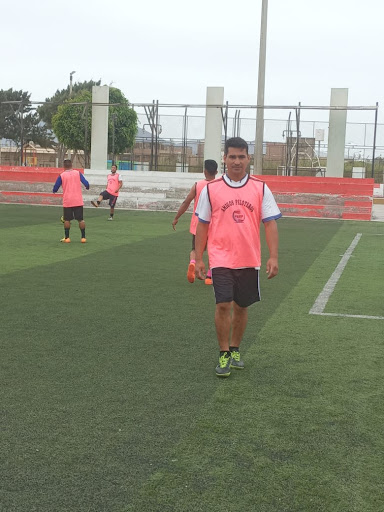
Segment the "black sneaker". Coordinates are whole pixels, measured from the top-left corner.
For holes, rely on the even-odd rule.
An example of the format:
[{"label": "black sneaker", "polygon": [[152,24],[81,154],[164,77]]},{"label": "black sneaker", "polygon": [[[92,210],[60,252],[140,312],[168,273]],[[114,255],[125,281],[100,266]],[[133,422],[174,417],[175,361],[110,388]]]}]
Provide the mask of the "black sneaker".
[{"label": "black sneaker", "polygon": [[231,372],[230,367],[231,359],[230,355],[229,355],[224,354],[219,357],[219,363],[216,367],[216,375],[219,377],[229,377]]}]

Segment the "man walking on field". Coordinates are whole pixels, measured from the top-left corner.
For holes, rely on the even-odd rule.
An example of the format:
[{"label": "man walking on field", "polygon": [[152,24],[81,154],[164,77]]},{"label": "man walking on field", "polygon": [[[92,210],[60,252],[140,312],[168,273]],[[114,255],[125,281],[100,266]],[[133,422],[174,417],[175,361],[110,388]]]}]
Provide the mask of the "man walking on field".
[{"label": "man walking on field", "polygon": [[226,140],[224,156],[227,171],[224,176],[208,183],[201,193],[196,212],[199,220],[196,232],[196,277],[204,280],[206,273],[202,255],[208,239],[208,252],[216,301],[215,318],[216,332],[220,350],[219,363],[216,368],[216,375],[220,377],[228,377],[233,369],[244,369],[244,363],[240,357],[239,347],[246,328],[248,316],[248,306],[260,300],[259,283],[259,271],[261,263],[260,230],[261,220],[264,225],[269,254],[266,269],[269,280],[278,274],[278,233],[276,220],[282,215],[270,190],[264,182],[246,173],[250,158],[246,141],[239,137]]},{"label": "man walking on field", "polygon": [[[190,283],[195,282],[195,242],[196,228],[198,221],[195,213],[201,191],[209,181],[214,180],[217,173],[218,163],[214,160],[208,159],[204,161],[204,171],[205,179],[197,182],[193,185],[190,191],[178,210],[172,223],[173,229],[176,230],[175,226],[178,222],[178,220],[187,210],[193,199],[194,203],[194,206],[190,224],[190,232],[192,235],[192,249],[190,253],[190,260],[187,273],[187,278]],[[212,285],[211,272],[209,267],[207,273],[205,280],[205,284]]]},{"label": "man walking on field", "polygon": [[89,184],[82,173],[77,170],[72,169],[72,164],[71,160],[67,159],[64,162],[64,172],[61,173],[57,179],[53,187],[53,193],[57,192],[61,185],[63,190],[63,214],[65,237],[60,241],[66,243],[70,243],[69,230],[70,232],[70,222],[74,219],[78,221],[81,232],[81,243],[86,243],[85,228],[85,223],[83,219],[83,207],[84,203],[82,193],[81,184],[83,184],[88,191],[89,189]]}]

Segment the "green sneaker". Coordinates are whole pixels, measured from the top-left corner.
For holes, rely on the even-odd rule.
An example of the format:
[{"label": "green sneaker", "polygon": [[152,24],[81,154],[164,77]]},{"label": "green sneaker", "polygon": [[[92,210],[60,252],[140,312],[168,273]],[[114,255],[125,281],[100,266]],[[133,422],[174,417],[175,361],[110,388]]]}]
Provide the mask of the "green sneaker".
[{"label": "green sneaker", "polygon": [[219,357],[219,363],[216,367],[216,375],[219,377],[229,377],[231,372],[230,367],[231,357],[228,355],[224,354]]},{"label": "green sneaker", "polygon": [[232,351],[231,353],[230,368],[237,369],[244,369],[244,362],[241,360],[239,351]]}]

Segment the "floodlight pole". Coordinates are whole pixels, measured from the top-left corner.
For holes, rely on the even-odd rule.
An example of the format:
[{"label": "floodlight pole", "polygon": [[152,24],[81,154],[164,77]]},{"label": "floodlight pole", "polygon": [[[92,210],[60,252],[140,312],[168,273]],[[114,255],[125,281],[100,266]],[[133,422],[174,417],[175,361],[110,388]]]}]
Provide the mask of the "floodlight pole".
[{"label": "floodlight pole", "polygon": [[254,167],[253,174],[262,174],[263,152],[264,117],[264,103],[265,81],[266,55],[267,18],[268,0],[262,0],[261,24],[260,35],[259,61],[258,82],[257,106],[256,119],[255,151],[254,154]]}]

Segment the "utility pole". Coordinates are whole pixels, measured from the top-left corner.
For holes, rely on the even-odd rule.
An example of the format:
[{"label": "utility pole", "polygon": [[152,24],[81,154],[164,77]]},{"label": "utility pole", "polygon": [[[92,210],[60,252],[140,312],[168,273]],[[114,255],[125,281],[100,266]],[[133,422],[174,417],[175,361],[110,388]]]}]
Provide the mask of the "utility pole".
[{"label": "utility pole", "polygon": [[70,99],[72,95],[73,83],[73,74],[77,73],[75,72],[77,71],[74,71],[70,72],[70,77],[69,94]]},{"label": "utility pole", "polygon": [[264,103],[265,81],[266,55],[267,20],[268,0],[262,0],[261,26],[260,33],[259,63],[258,82],[257,106],[256,119],[255,151],[254,154],[254,167],[253,174],[262,174],[263,152],[264,117]]},{"label": "utility pole", "polygon": [[374,128],[374,137],[373,144],[372,163],[371,174],[371,178],[374,178],[375,158],[376,144],[377,127],[378,115],[378,109],[379,105],[377,101],[376,103],[375,117]]},{"label": "utility pole", "polygon": [[[73,81],[73,74],[77,73],[75,72],[77,71],[72,71],[71,73],[70,71],[70,76],[69,93],[69,97],[70,99],[72,95]],[[71,153],[71,149],[68,149],[68,158],[70,161],[72,157]]]},{"label": "utility pole", "polygon": [[20,165],[23,166],[24,162],[24,129],[23,110],[23,103],[21,103],[20,106],[20,144],[21,148],[20,159]]},{"label": "utility pole", "polygon": [[84,148],[84,163],[86,168],[89,168],[90,163],[89,161],[88,140],[88,113],[89,103],[87,102],[84,109],[83,116],[84,118],[85,116],[85,121]]},{"label": "utility pole", "polygon": [[116,112],[115,114],[114,112],[111,117],[112,117],[112,123],[113,127],[112,136],[112,165],[116,164],[115,163],[115,124],[117,116]]}]

